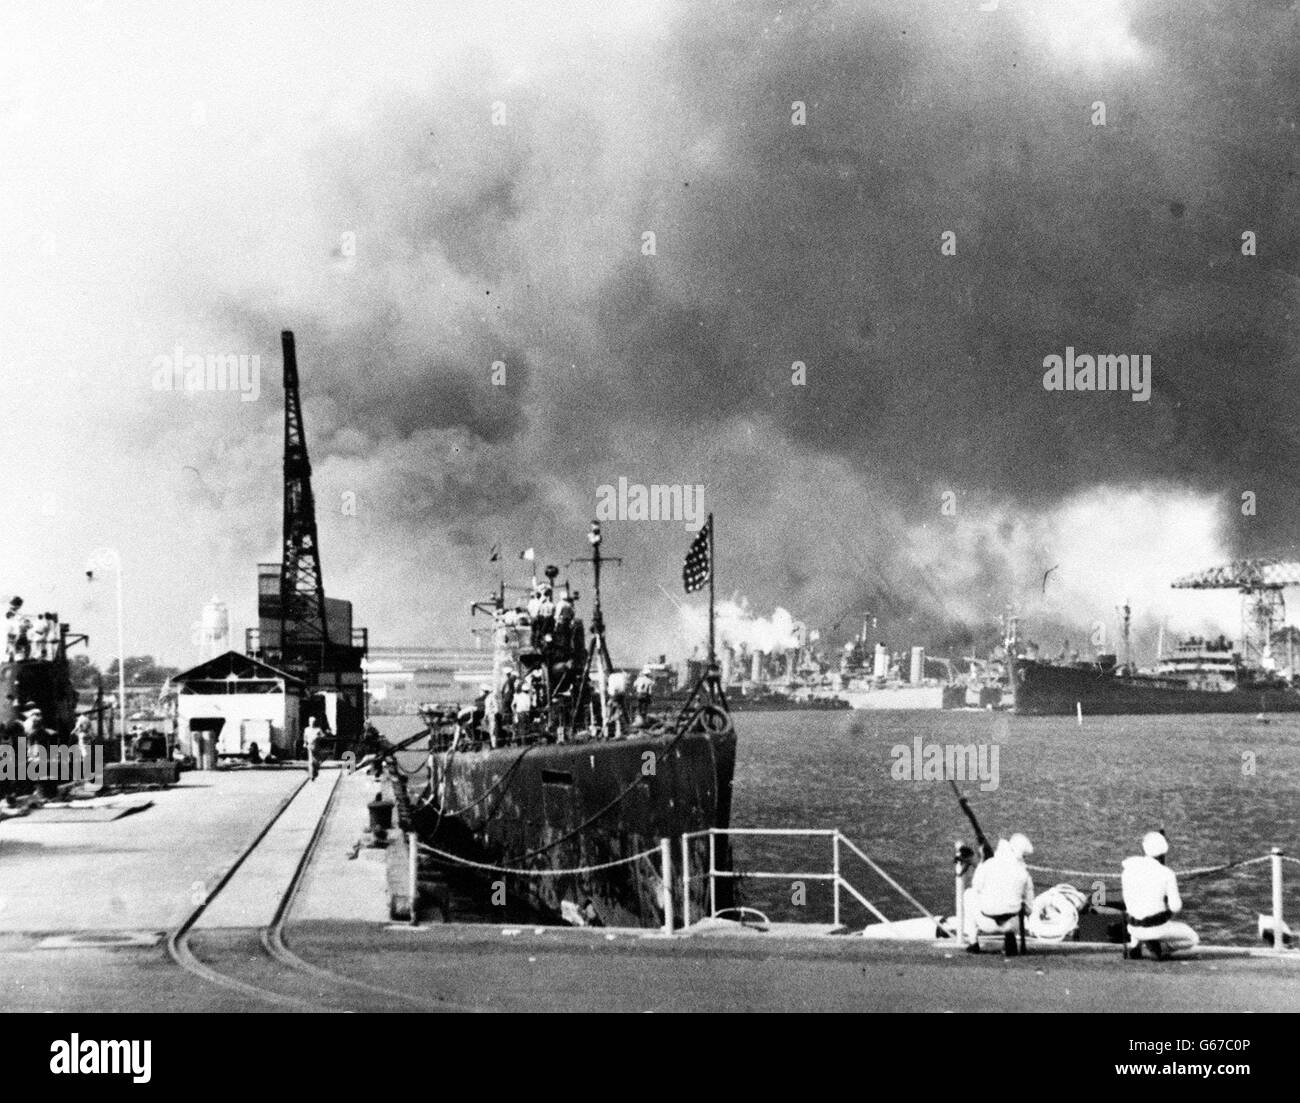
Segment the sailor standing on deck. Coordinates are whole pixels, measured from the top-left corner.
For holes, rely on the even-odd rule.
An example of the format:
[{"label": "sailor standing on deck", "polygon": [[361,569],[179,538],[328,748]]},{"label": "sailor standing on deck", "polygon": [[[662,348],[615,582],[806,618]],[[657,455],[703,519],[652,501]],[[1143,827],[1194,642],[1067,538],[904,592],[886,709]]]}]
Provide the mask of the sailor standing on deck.
[{"label": "sailor standing on deck", "polygon": [[640,727],[645,725],[648,720],[654,687],[653,670],[647,664],[640,672],[634,684],[634,690],[637,701],[637,711],[636,726]]},{"label": "sailor standing on deck", "polygon": [[1025,858],[1033,853],[1033,846],[1025,835],[1016,833],[1009,840],[1001,839],[993,856],[980,864],[965,895],[966,936],[969,942],[968,952],[979,952],[978,935],[1004,933],[1004,951],[1007,957],[1018,954],[1018,939],[1020,916],[1030,913],[1035,896],[1032,878],[1025,864]]},{"label": "sailor standing on deck", "polygon": [[78,715],[71,733],[76,741],[79,756],[88,771],[91,762],[92,744],[94,735],[89,716],[84,713]]},{"label": "sailor standing on deck", "polygon": [[1199,937],[1187,924],[1172,920],[1183,908],[1175,874],[1164,864],[1168,849],[1168,840],[1161,830],[1146,833],[1142,841],[1143,856],[1128,857],[1122,862],[1121,887],[1127,920],[1129,959],[1141,959],[1143,942],[1150,944],[1154,957],[1162,958],[1168,953],[1192,949],[1199,944]]},{"label": "sailor standing on deck", "polygon": [[17,654],[19,636],[25,633],[23,626],[25,619],[20,613],[23,603],[22,597],[15,596],[11,600],[9,607],[6,613],[6,650],[5,655],[6,661],[12,661],[24,657]]},{"label": "sailor standing on deck", "polygon": [[307,754],[309,771],[309,780],[314,781],[318,775],[321,761],[324,753],[324,743],[325,733],[318,723],[317,718],[313,715],[303,733],[304,742]]}]

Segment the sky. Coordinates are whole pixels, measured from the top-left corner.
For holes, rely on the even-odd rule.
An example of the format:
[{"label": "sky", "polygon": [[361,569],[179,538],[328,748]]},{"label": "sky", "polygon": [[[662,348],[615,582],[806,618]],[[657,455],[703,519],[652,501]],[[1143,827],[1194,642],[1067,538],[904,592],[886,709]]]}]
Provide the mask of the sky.
[{"label": "sky", "polygon": [[[1008,603],[1045,645],[1115,623],[1116,606],[1132,602],[1140,647],[1151,649],[1158,627],[1237,629],[1236,595],[1169,590],[1173,577],[1240,555],[1296,553],[1298,15],[1289,1],[1086,0],[878,3],[123,3],[88,0],[0,8],[0,377],[10,417],[0,440],[3,586],[90,633],[94,658],[116,651],[111,573],[84,576],[96,548],[116,548],[122,560],[126,649],[188,665],[202,603],[222,597],[238,634],[255,618],[255,564],[279,555],[282,427],[279,331],[295,331],[327,593],[352,600],[374,643],[468,644],[469,604],[496,585],[488,549],[503,546],[509,583],[524,582],[523,547],[560,566],[586,598],[585,535],[602,485],[700,485],[716,525],[719,593],[773,626],[780,610],[838,640],[869,615],[892,646],[926,643],[937,653],[991,644]],[[680,566],[693,534],[676,520],[607,522],[606,605],[615,660],[696,647],[701,597],[681,593]],[[1152,394],[1045,391],[1043,359],[1066,350],[1151,356]],[[259,358],[258,396],[157,389],[158,363],[182,352]]]}]

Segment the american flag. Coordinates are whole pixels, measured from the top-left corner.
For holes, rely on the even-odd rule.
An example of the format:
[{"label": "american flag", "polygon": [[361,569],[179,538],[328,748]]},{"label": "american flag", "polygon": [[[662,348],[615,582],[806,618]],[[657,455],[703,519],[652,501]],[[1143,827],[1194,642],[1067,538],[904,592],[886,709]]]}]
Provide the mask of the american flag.
[{"label": "american flag", "polygon": [[683,580],[686,593],[696,592],[705,586],[710,578],[709,548],[712,520],[710,517],[693,542],[685,559],[683,570]]}]

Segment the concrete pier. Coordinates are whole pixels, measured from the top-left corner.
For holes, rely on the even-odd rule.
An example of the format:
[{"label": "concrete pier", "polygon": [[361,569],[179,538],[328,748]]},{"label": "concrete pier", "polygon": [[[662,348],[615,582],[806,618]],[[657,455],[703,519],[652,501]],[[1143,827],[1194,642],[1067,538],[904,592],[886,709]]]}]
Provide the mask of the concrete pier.
[{"label": "concrete pier", "polygon": [[0,932],[55,932],[136,929],[164,931],[179,925],[243,852],[305,777],[304,770],[286,769],[186,772],[177,787],[113,798],[121,801],[149,799],[153,807],[115,821],[87,823],[41,823],[21,817],[0,821]]},{"label": "concrete pier", "polygon": [[[847,935],[807,937],[785,929],[767,934],[718,930],[668,936],[656,931],[444,923],[431,917],[417,927],[390,921],[385,851],[361,846],[376,779],[334,770],[305,785],[302,770],[248,770],[187,775],[179,788],[149,794],[155,806],[121,820],[92,824],[0,823],[0,1006],[7,1010],[263,1010],[782,1011],[939,1011],[1292,1010],[1300,972],[1300,953],[1202,946],[1192,959],[1125,962],[1118,946],[1055,945],[1016,959],[968,955],[948,942],[891,943]],[[204,886],[215,887],[261,833],[261,841],[236,868],[187,938],[204,967],[236,981],[224,986],[187,971],[170,957],[161,935],[187,921]],[[314,836],[317,840],[282,936],[289,953],[269,954],[259,933],[270,923]]]}]

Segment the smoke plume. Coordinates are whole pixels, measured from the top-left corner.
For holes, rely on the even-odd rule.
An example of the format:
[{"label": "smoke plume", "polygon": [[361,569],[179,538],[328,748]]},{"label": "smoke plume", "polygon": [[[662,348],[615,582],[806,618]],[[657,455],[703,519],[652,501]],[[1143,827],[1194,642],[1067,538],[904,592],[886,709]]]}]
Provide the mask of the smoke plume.
[{"label": "smoke plume", "polygon": [[[574,5],[540,22],[527,4],[485,4],[470,21],[403,4],[381,13],[344,5],[198,18],[182,4],[142,36],[118,8],[43,22],[14,9],[0,110],[20,173],[4,185],[15,294],[3,315],[12,424],[42,428],[5,437],[6,578],[90,629],[98,648],[113,638],[111,601],[81,579],[85,555],[98,543],[123,549],[129,649],[185,658],[190,622],[215,590],[241,625],[254,619],[254,563],[277,556],[280,525],[278,331],[296,330],[328,592],[353,599],[375,642],[465,643],[468,602],[496,584],[493,544],[513,555],[531,545],[588,591],[583,534],[601,484],[699,484],[716,519],[719,592],[845,635],[869,612],[887,640],[953,650],[991,643],[1008,602],[1047,634],[1089,632],[1128,599],[1147,637],[1158,622],[1236,616],[1205,596],[1169,592],[1174,574],[1295,539],[1297,161],[1293,127],[1300,101],[1293,4],[1134,2],[838,4],[796,3]],[[606,599],[615,651],[689,650],[680,615],[681,524],[608,523]],[[199,353],[261,355],[262,398],[155,392],[151,364],[178,344]],[[1042,359],[1066,350],[1152,355],[1154,395],[1045,392]]]}]

